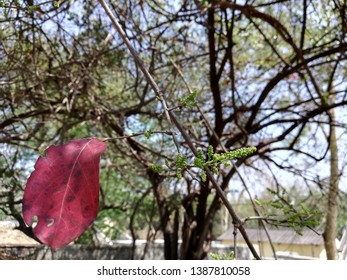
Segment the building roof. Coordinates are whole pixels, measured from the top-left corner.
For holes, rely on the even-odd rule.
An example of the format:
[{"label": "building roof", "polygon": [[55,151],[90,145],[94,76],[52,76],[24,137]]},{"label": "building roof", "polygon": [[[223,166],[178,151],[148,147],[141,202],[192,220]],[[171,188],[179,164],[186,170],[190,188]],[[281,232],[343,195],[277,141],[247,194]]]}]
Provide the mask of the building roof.
[{"label": "building roof", "polygon": [[[305,229],[301,231],[302,235],[297,234],[293,229],[268,229],[269,234],[271,238],[272,243],[277,244],[289,244],[312,245],[323,245],[324,243],[323,236],[309,229]],[[265,229],[245,229],[248,235],[251,242],[254,243],[264,242],[268,242],[268,238],[264,230]],[[224,241],[233,241],[234,237],[233,233],[234,229],[230,227],[227,231],[217,238],[217,240]],[[240,232],[237,236],[238,241],[245,242]]]}]

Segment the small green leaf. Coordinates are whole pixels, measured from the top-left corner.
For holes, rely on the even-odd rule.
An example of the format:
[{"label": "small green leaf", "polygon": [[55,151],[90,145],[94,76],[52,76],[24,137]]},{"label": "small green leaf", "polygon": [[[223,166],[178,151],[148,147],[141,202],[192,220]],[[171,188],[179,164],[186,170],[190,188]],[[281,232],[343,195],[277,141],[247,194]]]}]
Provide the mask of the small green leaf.
[{"label": "small green leaf", "polygon": [[226,253],[224,253],[221,255],[213,253],[210,253],[211,258],[215,260],[233,260],[235,256],[233,251],[229,253],[231,254],[227,255]]},{"label": "small green leaf", "polygon": [[300,204],[301,208],[305,214],[309,214],[310,212],[308,208],[303,204]]},{"label": "small green leaf", "polygon": [[183,169],[187,168],[187,164],[186,159],[187,159],[186,155],[177,154],[176,159],[176,163],[175,161],[176,167],[177,168]]},{"label": "small green leaf", "polygon": [[194,166],[199,167],[197,168],[203,169],[205,166],[205,162],[203,153],[201,149],[198,149],[198,155],[194,160]]},{"label": "small green leaf", "polygon": [[278,201],[273,201],[269,204],[274,208],[278,209],[282,209],[284,207],[282,203]]},{"label": "small green leaf", "polygon": [[176,175],[178,179],[181,179],[182,177],[182,173],[180,169],[176,169]]},{"label": "small green leaf", "polygon": [[257,199],[254,199],[254,201],[258,206],[263,207],[262,203]]},{"label": "small green leaf", "polygon": [[150,129],[144,132],[144,136],[148,139],[150,138],[153,133],[152,129]]},{"label": "small green leaf", "polygon": [[150,166],[152,170],[153,170],[157,172],[163,172],[164,170],[162,166],[161,165],[151,164],[151,166]]},{"label": "small green leaf", "polygon": [[188,95],[189,96],[181,97],[178,100],[178,101],[181,105],[182,106],[190,108],[195,107],[197,103],[195,99],[197,95],[197,91],[193,91],[193,92]]},{"label": "small green leaf", "polygon": [[186,159],[187,159],[186,155],[177,154],[175,163],[176,167],[176,175],[178,179],[181,179],[182,177],[182,170],[187,168],[188,165]]},{"label": "small green leaf", "polygon": [[199,158],[195,158],[194,161],[194,166],[195,166],[202,169],[204,168],[204,161]]},{"label": "small green leaf", "polygon": [[206,172],[204,170],[200,173],[202,174],[200,175],[203,182],[206,182],[207,178]]},{"label": "small green leaf", "polygon": [[233,159],[240,159],[248,156],[256,152],[257,149],[254,147],[248,147],[244,148],[241,148],[231,152],[225,153],[226,158],[230,160]]},{"label": "small green leaf", "polygon": [[219,171],[217,167],[216,166],[212,166],[212,172],[217,175],[219,174]]},{"label": "small green leaf", "polygon": [[294,229],[297,234],[301,236],[303,236],[303,234],[300,230],[296,229]]},{"label": "small green leaf", "polygon": [[37,6],[28,6],[27,9],[29,13],[35,12],[37,10]]},{"label": "small green leaf", "polygon": [[215,260],[221,260],[221,258],[218,254],[212,253],[210,253],[210,257]]},{"label": "small green leaf", "polygon": [[212,160],[214,152],[213,149],[214,148],[210,145],[208,148],[208,160]]}]

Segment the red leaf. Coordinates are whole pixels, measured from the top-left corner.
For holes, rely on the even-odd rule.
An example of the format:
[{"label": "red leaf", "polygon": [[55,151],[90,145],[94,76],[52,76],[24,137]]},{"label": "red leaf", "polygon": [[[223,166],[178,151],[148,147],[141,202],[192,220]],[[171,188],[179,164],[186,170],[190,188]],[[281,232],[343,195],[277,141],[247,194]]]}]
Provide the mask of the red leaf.
[{"label": "red leaf", "polygon": [[53,249],[63,247],[77,238],[93,222],[97,215],[99,200],[99,166],[101,153],[106,152],[106,146],[104,142],[94,138],[95,139],[86,139],[74,140],[62,146],[51,146],[46,151],[47,157],[39,157],[35,165],[35,169],[29,178],[24,192],[23,205],[23,212],[24,220],[27,225],[32,226],[33,219],[36,215],[38,222],[33,231],[36,237],[42,242],[49,245]]}]

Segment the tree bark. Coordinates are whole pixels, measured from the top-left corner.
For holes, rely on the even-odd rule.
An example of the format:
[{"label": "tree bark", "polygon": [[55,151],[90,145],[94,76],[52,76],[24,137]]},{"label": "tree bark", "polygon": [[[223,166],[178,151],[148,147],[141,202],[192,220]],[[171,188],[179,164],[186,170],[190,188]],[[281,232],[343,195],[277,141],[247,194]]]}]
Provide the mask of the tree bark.
[{"label": "tree bark", "polygon": [[327,207],[326,220],[325,230],[323,235],[327,257],[328,260],[334,260],[338,259],[338,255],[335,241],[337,236],[337,231],[336,227],[337,223],[338,207],[339,178],[338,161],[338,150],[336,134],[336,124],[335,109],[330,109],[330,137],[329,141],[331,158],[330,159],[330,177],[329,186]]},{"label": "tree bark", "polygon": [[161,229],[163,233],[164,243],[164,256],[166,260],[174,260],[178,259],[178,227],[179,227],[178,213],[175,213],[174,222],[172,222],[172,219],[169,205],[163,190],[162,185],[163,178],[159,177],[158,174],[149,168],[147,171],[147,173],[152,184],[152,189],[157,202],[160,218],[160,223]]}]

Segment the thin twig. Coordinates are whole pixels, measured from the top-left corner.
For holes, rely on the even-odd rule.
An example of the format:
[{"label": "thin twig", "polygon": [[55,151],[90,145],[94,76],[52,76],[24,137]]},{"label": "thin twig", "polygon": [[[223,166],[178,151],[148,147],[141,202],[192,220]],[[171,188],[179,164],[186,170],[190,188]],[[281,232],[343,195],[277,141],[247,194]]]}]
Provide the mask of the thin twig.
[{"label": "thin twig", "polygon": [[[120,36],[134,58],[137,64],[143,73],[149,83],[161,102],[163,106],[165,111],[165,115],[170,125],[173,123],[180,132],[185,141],[194,155],[198,157],[198,152],[186,131],[186,130],[180,122],[174,112],[168,110],[167,104],[165,100],[162,92],[138,55],[136,51],[132,46],[130,42],[126,36],[121,26],[106,3],[102,0],[98,0],[104,9],[106,13],[109,17]],[[214,177],[212,173],[207,166],[205,169],[206,174],[212,185],[215,189],[232,218],[233,222],[237,225],[244,239],[247,244],[253,255],[256,259],[260,259],[260,258],[253,245],[250,241],[248,236],[242,224],[242,222],[231,205],[227,198],[225,194]],[[173,133],[172,137],[179,152],[180,149],[177,141]]]},{"label": "thin twig", "polygon": [[[146,136],[146,132],[139,132],[141,133],[136,133],[128,135],[118,136],[120,137],[115,137],[103,138],[102,141],[106,142],[114,140],[117,140],[131,138],[141,136]],[[173,135],[173,132],[169,131],[149,131],[148,133],[149,135],[156,134],[160,134]]]},{"label": "thin twig", "polygon": [[[99,0],[99,2],[102,6],[109,17],[114,26],[117,31],[133,57],[136,63],[144,75],[148,83],[149,83],[164,107],[164,112],[167,120],[170,125],[172,125],[172,123],[169,115],[168,108],[167,104],[163,96],[163,94],[159,87],[145,66],[142,60],[138,55],[135,49],[133,48],[131,43],[124,32],[122,27],[117,20],[108,6],[103,0]],[[176,147],[179,154],[180,152],[180,146],[173,132],[172,137]]]}]

